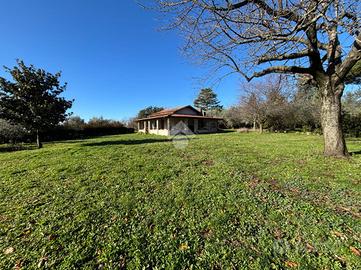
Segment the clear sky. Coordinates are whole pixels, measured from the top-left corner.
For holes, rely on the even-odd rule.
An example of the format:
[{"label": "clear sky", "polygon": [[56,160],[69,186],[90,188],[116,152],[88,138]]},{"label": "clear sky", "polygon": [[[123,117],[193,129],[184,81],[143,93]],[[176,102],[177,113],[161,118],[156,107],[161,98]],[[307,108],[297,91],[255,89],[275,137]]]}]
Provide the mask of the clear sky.
[{"label": "clear sky", "polygon": [[[196,66],[181,55],[180,48],[183,42],[176,32],[158,31],[162,24],[159,20],[159,15],[142,8],[132,0],[0,0],[1,6],[0,27],[1,31],[0,54],[0,66],[14,66],[17,58],[24,60],[26,64],[31,64],[52,72],[63,71],[62,80],[69,83],[65,96],[76,99],[72,109],[74,114],[87,119],[96,116],[121,120],[133,116],[142,108],[151,105],[168,107],[191,104],[200,88],[211,86],[216,92],[223,105],[228,106],[237,102],[240,92],[240,78],[234,76],[214,85],[196,78],[204,78],[210,72],[204,67]],[[6,75],[1,68],[0,76]]]}]

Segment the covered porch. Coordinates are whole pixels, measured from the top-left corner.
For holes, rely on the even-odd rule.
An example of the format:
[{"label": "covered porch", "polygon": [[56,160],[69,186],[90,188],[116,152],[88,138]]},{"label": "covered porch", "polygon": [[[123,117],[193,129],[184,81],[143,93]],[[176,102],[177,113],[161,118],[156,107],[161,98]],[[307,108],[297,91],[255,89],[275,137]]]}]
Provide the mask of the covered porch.
[{"label": "covered porch", "polygon": [[184,134],[197,134],[217,132],[218,130],[218,122],[220,119],[209,117],[199,116],[189,117],[191,116],[183,117],[173,117],[158,118],[152,119],[138,119],[138,132],[145,133],[169,136],[182,132]]}]

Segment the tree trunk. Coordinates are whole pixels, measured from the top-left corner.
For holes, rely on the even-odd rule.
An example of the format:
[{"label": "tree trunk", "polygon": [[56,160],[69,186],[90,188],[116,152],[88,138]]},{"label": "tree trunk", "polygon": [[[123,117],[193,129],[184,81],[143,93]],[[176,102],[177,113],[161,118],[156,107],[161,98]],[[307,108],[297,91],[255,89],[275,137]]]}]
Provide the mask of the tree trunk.
[{"label": "tree trunk", "polygon": [[253,123],[253,131],[256,131],[256,120],[254,118]]},{"label": "tree trunk", "polygon": [[40,138],[39,130],[37,130],[36,133],[36,140],[38,149],[42,148],[43,146],[41,141]]},{"label": "tree trunk", "polygon": [[263,133],[263,127],[262,123],[259,123],[259,133]]},{"label": "tree trunk", "polygon": [[330,91],[328,88],[323,91],[321,113],[321,119],[324,141],[324,156],[345,157],[349,155],[347,149],[342,128],[341,105],[341,95],[334,91]]}]

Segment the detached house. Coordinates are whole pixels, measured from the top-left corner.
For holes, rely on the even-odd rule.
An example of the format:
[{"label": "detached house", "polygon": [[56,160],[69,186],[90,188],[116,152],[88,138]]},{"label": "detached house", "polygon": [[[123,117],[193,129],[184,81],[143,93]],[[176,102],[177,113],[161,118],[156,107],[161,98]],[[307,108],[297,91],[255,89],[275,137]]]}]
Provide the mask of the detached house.
[{"label": "detached house", "polygon": [[211,117],[203,115],[204,114],[190,105],[171,109],[166,109],[150,115],[146,118],[136,120],[138,124],[138,132],[162,135],[170,136],[168,135],[174,135],[181,132],[185,134],[192,133],[198,134],[203,133],[210,133],[218,131],[218,122],[222,118]]}]

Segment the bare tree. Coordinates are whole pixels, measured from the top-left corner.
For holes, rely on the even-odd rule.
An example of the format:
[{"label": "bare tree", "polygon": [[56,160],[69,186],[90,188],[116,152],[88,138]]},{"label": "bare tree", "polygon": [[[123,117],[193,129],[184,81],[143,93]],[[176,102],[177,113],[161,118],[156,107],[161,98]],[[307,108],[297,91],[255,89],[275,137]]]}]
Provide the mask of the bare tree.
[{"label": "bare tree", "polygon": [[317,83],[322,102],[322,125],[325,145],[324,152],[325,156],[344,156],[348,154],[341,126],[341,98],[344,91],[345,78],[357,61],[361,59],[361,36],[359,29],[361,9],[359,1],[351,0],[178,0],[156,0],[161,11],[170,14],[168,18],[172,18],[171,27],[179,28],[185,35],[186,41],[185,49],[190,53],[209,63],[214,63],[217,69],[225,67],[232,72],[239,73],[249,81],[257,77],[272,73],[301,74],[308,77]]},{"label": "bare tree", "polygon": [[256,130],[257,125],[261,134],[265,125],[274,129],[284,128],[284,124],[286,123],[286,112],[289,108],[288,97],[289,93],[288,92],[289,84],[285,76],[268,76],[265,80],[244,84],[242,90],[246,94],[241,97],[240,106],[242,112],[248,121],[253,123],[253,129]]},{"label": "bare tree", "polygon": [[248,122],[252,122],[254,132],[258,125],[260,133],[264,132],[263,131],[263,125],[265,121],[265,113],[264,98],[263,91],[260,91],[260,88],[256,87],[259,85],[252,85],[243,97],[241,97],[240,104],[240,110],[244,119]]}]

